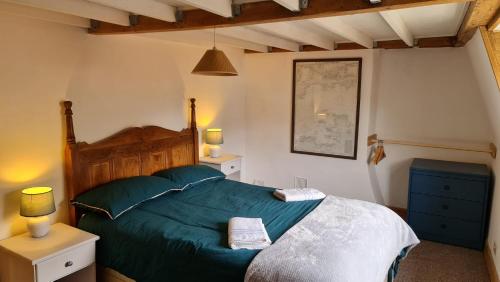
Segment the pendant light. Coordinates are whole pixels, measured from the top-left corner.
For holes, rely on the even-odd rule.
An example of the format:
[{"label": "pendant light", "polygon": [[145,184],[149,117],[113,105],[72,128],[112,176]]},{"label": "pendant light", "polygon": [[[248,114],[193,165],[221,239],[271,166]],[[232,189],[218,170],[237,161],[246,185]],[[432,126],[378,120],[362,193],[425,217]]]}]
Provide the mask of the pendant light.
[{"label": "pendant light", "polygon": [[205,53],[193,70],[191,74],[195,74],[211,76],[237,76],[238,74],[236,70],[231,63],[223,51],[219,50],[215,47],[215,26],[214,29],[214,45],[212,49],[206,51]]}]

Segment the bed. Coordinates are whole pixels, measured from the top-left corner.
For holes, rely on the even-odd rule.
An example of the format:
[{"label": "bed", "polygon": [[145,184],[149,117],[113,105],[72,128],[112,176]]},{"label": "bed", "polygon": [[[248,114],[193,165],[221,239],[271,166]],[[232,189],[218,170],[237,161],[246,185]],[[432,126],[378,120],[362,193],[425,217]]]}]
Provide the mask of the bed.
[{"label": "bed", "polygon": [[[370,279],[365,281],[382,281],[385,277],[394,278],[399,262],[418,241],[409,227],[391,211],[375,204],[329,196],[324,200],[289,203],[279,201],[272,196],[273,189],[224,179],[216,179],[198,184],[185,191],[173,191],[135,206],[112,221],[97,213],[87,212],[70,205],[70,221],[72,225],[100,236],[101,240],[97,243],[97,263],[119,275],[141,281],[299,281],[307,279],[311,281],[353,281],[361,279],[356,273],[366,273]],[[76,142],[72,117],[72,104],[68,101],[64,102],[66,125],[65,177],[68,196],[71,200],[101,185],[120,179],[138,176],[147,176],[161,170],[198,164],[198,132],[196,125],[195,100],[190,99],[191,119],[189,128],[179,131],[175,131],[153,126],[138,128],[129,128],[96,143]],[[227,221],[234,216],[262,218],[270,238],[275,243],[263,251],[251,250],[231,250],[227,244]],[[349,241],[358,242],[357,254],[365,254],[373,260],[351,262],[357,256],[345,255],[353,245]],[[340,269],[331,268],[331,264],[321,265],[325,259],[339,262],[351,278],[347,279]],[[378,243],[379,248],[369,246],[370,241],[389,234]],[[390,245],[390,240],[399,242],[388,253],[383,249]],[[310,240],[322,232],[320,241]],[[363,270],[374,268],[372,272]]]}]

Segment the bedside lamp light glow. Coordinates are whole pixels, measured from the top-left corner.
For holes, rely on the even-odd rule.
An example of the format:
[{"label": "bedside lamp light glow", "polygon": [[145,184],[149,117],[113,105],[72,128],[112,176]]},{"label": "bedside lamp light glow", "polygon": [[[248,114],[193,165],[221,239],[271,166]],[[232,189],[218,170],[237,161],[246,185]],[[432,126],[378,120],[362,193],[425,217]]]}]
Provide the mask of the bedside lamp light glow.
[{"label": "bedside lamp light glow", "polygon": [[223,138],[222,129],[216,128],[210,128],[212,129],[207,129],[206,136],[206,143],[210,145],[210,151],[209,153],[211,158],[216,158],[221,156],[221,147],[218,145],[223,144]]},{"label": "bedside lamp light glow", "polygon": [[21,216],[28,217],[28,229],[32,236],[36,238],[45,236],[49,231],[50,228],[48,215],[55,212],[55,205],[53,195],[52,188],[48,187],[33,187],[22,190],[20,213]]}]

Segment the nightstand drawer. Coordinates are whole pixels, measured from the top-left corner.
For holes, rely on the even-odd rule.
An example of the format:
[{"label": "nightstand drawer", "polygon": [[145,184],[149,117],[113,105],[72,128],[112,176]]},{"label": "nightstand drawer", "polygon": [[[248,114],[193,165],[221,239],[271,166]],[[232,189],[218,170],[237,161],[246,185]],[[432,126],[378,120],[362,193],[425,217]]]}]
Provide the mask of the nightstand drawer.
[{"label": "nightstand drawer", "polygon": [[472,222],[438,216],[427,215],[410,211],[409,216],[410,225],[420,238],[426,239],[426,235],[438,235],[442,240],[453,239],[472,241],[481,241],[481,222]]},{"label": "nightstand drawer", "polygon": [[434,215],[439,215],[451,218],[453,218],[480,222],[482,218],[483,206],[481,203],[463,200],[431,196],[422,194],[414,194],[412,193],[410,197],[410,212],[416,212]]},{"label": "nightstand drawer", "polygon": [[221,164],[221,170],[224,174],[229,175],[235,172],[236,172],[240,171],[241,167],[241,159],[233,159],[235,160],[228,161]]},{"label": "nightstand drawer", "polygon": [[481,202],[484,200],[484,195],[486,188],[486,182],[471,180],[437,176],[418,174],[416,173],[412,175],[411,184],[412,192],[452,198]]},{"label": "nightstand drawer", "polygon": [[42,282],[56,280],[90,265],[95,262],[95,243],[93,242],[75,248],[69,251],[60,254],[47,260],[41,262],[36,265],[37,281]]}]

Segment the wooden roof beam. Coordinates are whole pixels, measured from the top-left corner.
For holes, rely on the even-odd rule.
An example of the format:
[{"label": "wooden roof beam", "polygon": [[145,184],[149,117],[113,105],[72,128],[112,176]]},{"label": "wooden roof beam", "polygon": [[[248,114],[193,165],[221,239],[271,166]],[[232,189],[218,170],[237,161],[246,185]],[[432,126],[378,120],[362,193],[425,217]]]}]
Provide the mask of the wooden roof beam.
[{"label": "wooden roof beam", "polygon": [[[128,27],[124,27],[107,23],[102,23],[97,27],[91,30],[90,33],[99,34],[136,33],[203,29],[217,27],[227,27],[295,20],[299,20],[335,16],[377,12],[389,10],[433,5],[438,4],[469,2],[471,0],[385,0],[380,3],[375,5],[371,4],[367,1],[358,0],[354,1],[309,0],[308,7],[296,12],[287,9],[273,1],[265,1],[244,3],[239,6],[239,15],[232,18],[228,17],[222,17],[201,9],[187,10],[183,11],[183,20],[175,23],[170,23],[144,16],[139,16],[137,25]],[[193,2],[206,3],[209,1],[195,0],[181,0],[185,2]],[[211,6],[214,6],[210,0]],[[204,7],[208,9],[211,7]]]},{"label": "wooden roof beam", "polygon": [[133,0],[86,0],[88,1],[121,10],[127,11],[134,14],[142,15],[161,20],[171,22],[176,22],[175,13],[176,11],[174,7],[168,5],[154,0],[143,0],[139,1]]},{"label": "wooden roof beam", "polygon": [[373,39],[361,31],[356,29],[351,26],[347,24],[337,17],[332,17],[330,18],[324,18],[312,19],[311,21],[317,25],[331,32],[340,36],[363,46],[367,48],[373,48],[374,46]]},{"label": "wooden roof beam", "polygon": [[333,50],[335,45],[333,39],[316,33],[308,28],[300,26],[300,25],[288,22],[278,22],[278,23],[255,25],[257,26],[252,26],[252,28],[270,33],[279,36],[284,36],[295,41],[319,47],[323,49],[329,50]]},{"label": "wooden roof beam", "polygon": [[400,15],[397,11],[381,11],[383,12],[379,12],[379,13],[386,22],[401,39],[402,40],[409,46],[413,46],[414,44],[414,37],[413,35]]},{"label": "wooden roof beam", "polygon": [[4,1],[16,4],[28,6],[60,13],[67,14],[90,19],[98,20],[104,23],[119,27],[124,27],[129,26],[129,13],[113,8],[85,1],[75,0],[2,0]]},{"label": "wooden roof beam", "polygon": [[470,3],[468,10],[465,16],[457,35],[457,46],[464,46],[472,37],[479,26],[486,26],[494,17],[500,6],[500,0],[477,0]]},{"label": "wooden roof beam", "polygon": [[492,18],[488,24],[487,29],[489,31],[495,32],[499,32],[500,30],[500,8],[499,8],[496,13],[494,17]]},{"label": "wooden roof beam", "polygon": [[[417,42],[414,47],[423,48],[455,47],[456,40],[456,36],[445,36],[443,37],[421,38],[417,40]],[[404,41],[400,40],[388,40],[384,41],[378,41],[375,48],[380,49],[398,49],[413,48],[408,46]],[[346,42],[344,43],[338,43],[334,51],[347,50],[366,49],[367,48],[356,43],[350,42]],[[303,45],[301,51],[301,52],[316,51],[329,51],[322,48],[310,45]],[[274,48],[270,48],[269,52],[289,52],[291,51]],[[261,53],[254,50],[245,50],[245,52],[250,54],[255,53]]]}]

